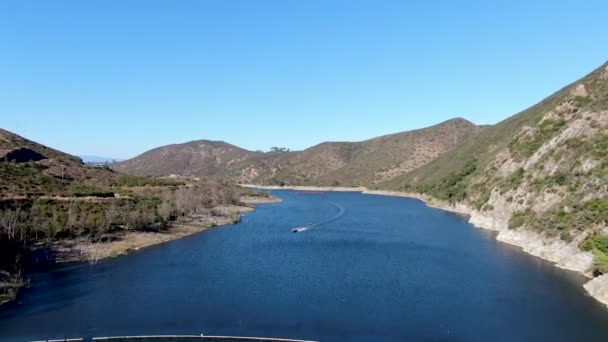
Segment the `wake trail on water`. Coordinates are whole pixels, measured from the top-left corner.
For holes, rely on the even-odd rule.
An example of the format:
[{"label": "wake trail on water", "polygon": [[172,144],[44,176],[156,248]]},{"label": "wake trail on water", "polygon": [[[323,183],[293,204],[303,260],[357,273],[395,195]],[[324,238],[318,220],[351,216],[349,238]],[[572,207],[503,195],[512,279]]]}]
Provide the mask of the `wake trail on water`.
[{"label": "wake trail on water", "polygon": [[291,231],[295,233],[305,231],[334,221],[338,219],[342,216],[343,216],[345,212],[345,208],[339,204],[332,202],[326,202],[336,207],[338,210],[337,214],[328,219],[325,220],[320,222],[314,223],[304,226],[293,228]]}]

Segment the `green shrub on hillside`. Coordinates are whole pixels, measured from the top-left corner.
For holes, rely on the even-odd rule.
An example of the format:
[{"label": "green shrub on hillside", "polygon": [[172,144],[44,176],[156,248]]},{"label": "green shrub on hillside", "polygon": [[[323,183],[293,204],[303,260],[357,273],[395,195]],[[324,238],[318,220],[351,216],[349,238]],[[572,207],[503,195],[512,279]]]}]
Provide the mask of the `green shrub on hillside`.
[{"label": "green shrub on hillside", "polygon": [[608,223],[608,199],[593,199],[583,203],[582,208],[583,209],[580,213],[589,224]]},{"label": "green shrub on hillside", "polygon": [[534,178],[530,183],[532,190],[536,192],[540,192],[544,189],[549,189],[555,186],[560,186],[571,185],[577,182],[574,177],[570,177],[566,172],[560,171],[555,173],[555,174],[551,176],[541,177]]},{"label": "green shrub on hillside", "polygon": [[569,231],[562,231],[560,234],[560,239],[564,241],[569,243],[570,242],[574,239]]},{"label": "green shrub on hillside", "polygon": [[600,274],[604,274],[608,272],[608,255],[605,253],[597,249],[594,249],[593,251],[594,257],[593,268],[593,273],[596,275]]},{"label": "green shrub on hillside", "polygon": [[582,107],[593,102],[593,99],[589,96],[576,96],[574,99],[575,102],[578,107]]},{"label": "green shrub on hillside", "polygon": [[571,202],[571,200],[566,200],[556,207],[541,214],[529,219],[528,224],[529,228],[554,236],[558,233],[565,231],[582,231],[595,224],[603,224],[608,221],[608,200],[604,199],[593,199],[580,204]]},{"label": "green shrub on hillside", "polygon": [[55,195],[66,191],[69,185],[69,181],[47,175],[42,173],[43,166],[33,163],[17,163],[11,162],[9,163],[0,163],[0,193],[5,193],[13,195],[24,196]]},{"label": "green shrub on hillside", "polygon": [[[467,196],[468,184],[467,180],[470,175],[474,173],[477,168],[477,159],[472,159],[460,170],[453,172],[443,179],[442,179],[440,183],[434,185],[428,184],[419,184],[413,189],[418,192],[427,194],[436,198],[453,203],[463,201]],[[406,187],[404,190],[412,190]]]},{"label": "green shrub on hillside", "polygon": [[587,251],[592,251],[593,249],[597,249],[604,253],[608,253],[608,236],[602,234],[596,233],[592,233],[588,237],[581,242],[579,246],[582,250]]},{"label": "green shrub on hillside", "polygon": [[547,141],[551,138],[565,126],[566,121],[562,119],[555,120],[547,119],[541,121],[537,126],[536,132],[517,135],[509,144],[510,151],[516,156],[522,156],[527,158],[531,156]]},{"label": "green shrub on hillside", "polygon": [[74,183],[69,186],[67,196],[82,197],[91,196],[96,197],[114,197],[114,192],[109,190],[101,189],[100,188],[78,183]]},{"label": "green shrub on hillside", "polygon": [[[524,211],[515,212],[510,219],[508,224],[510,229],[519,228],[525,224],[526,228],[534,230],[549,236],[558,236],[563,240],[568,242],[572,241],[574,231],[583,231],[591,226],[598,224],[602,225],[608,222],[608,199],[595,199],[587,201],[581,204],[575,203],[571,199],[567,199],[554,208],[546,211],[541,214],[537,214],[529,208]],[[608,236],[593,234],[588,237],[579,246],[582,250],[590,251],[596,248],[602,252],[608,254]]]},{"label": "green shrub on hillside", "polygon": [[501,193],[502,194],[510,190],[516,189],[523,182],[525,174],[525,170],[522,168],[520,168],[514,172],[508,177],[504,180],[500,187]]},{"label": "green shrub on hillside", "polygon": [[489,200],[491,196],[491,191],[489,190],[485,190],[487,191],[484,191],[480,198],[474,202],[474,206],[477,210],[481,210],[484,206]]},{"label": "green shrub on hillside", "polygon": [[522,226],[526,223],[531,222],[535,217],[535,213],[529,208],[524,211],[522,211],[514,212],[511,217],[508,223],[508,224],[509,229],[514,229],[518,228]]},{"label": "green shrub on hillside", "polygon": [[537,128],[539,128],[542,135],[547,136],[551,135],[557,132],[564,126],[565,126],[566,122],[565,120],[561,119],[555,120],[548,119],[541,121]]},{"label": "green shrub on hillside", "polygon": [[585,139],[578,137],[574,137],[569,139],[565,141],[565,145],[569,151],[580,157],[584,156],[588,156],[598,160],[602,160],[608,157],[608,134],[599,134],[589,139]]},{"label": "green shrub on hillside", "polygon": [[132,176],[124,175],[116,180],[112,185],[116,187],[130,187],[153,186],[165,186],[180,185],[184,185],[184,182],[182,181],[170,179],[164,179],[149,177],[144,177]]},{"label": "green shrub on hillside", "polygon": [[608,236],[596,232],[590,235],[584,240],[580,243],[579,247],[583,250],[592,252],[594,256],[594,260],[592,272],[596,275],[608,273]]}]

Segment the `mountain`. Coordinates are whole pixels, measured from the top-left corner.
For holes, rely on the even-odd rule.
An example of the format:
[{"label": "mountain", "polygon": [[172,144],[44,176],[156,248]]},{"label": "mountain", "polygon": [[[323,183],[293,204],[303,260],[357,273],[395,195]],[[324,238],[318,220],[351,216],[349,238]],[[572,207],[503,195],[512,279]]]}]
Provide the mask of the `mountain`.
[{"label": "mountain", "polygon": [[463,119],[452,119],[434,126],[422,129],[383,136],[360,142],[325,142],[302,151],[292,152],[273,152],[265,153],[248,151],[224,142],[215,142],[203,140],[157,148],[149,151],[133,159],[112,165],[115,170],[135,175],[167,176],[173,174],[185,176],[212,176],[225,178],[240,182],[251,182],[269,184],[373,185],[393,178],[423,165],[456,146],[478,130],[477,126]]},{"label": "mountain", "polygon": [[115,185],[124,175],[119,174],[107,168],[86,167],[80,158],[54,149],[35,142],[3,129],[0,129],[0,179],[0,199],[18,197],[31,197],[47,195],[65,195],[69,193],[77,193],[77,188],[85,189],[85,187],[94,192],[96,187],[106,187]]},{"label": "mountain", "polygon": [[232,164],[262,153],[249,151],[221,141],[198,140],[180,144],[168,145],[153,149],[126,161],[113,164],[112,168],[117,171],[140,176],[165,176],[174,175],[203,177],[216,176],[222,173],[225,168]]},{"label": "mountain", "polygon": [[326,185],[336,184],[374,186],[422,166],[455,147],[478,131],[478,127],[465,119],[457,118],[426,128],[383,136],[350,145],[350,158],[342,167],[320,176],[317,180]]},{"label": "mountain", "polygon": [[[520,246],[532,253],[553,261],[563,267],[598,274],[608,273],[608,62],[578,81],[565,87],[536,105],[495,125],[484,128],[455,148],[441,155],[433,161],[417,169],[382,184],[382,188],[427,194],[435,198],[470,207],[472,211],[471,221],[481,226],[499,231],[498,239]],[[602,278],[604,288],[608,290],[608,276]]]},{"label": "mountain", "polygon": [[[480,193],[480,189],[489,190],[501,183],[503,191],[521,186],[529,180],[533,180],[564,172],[572,179],[582,176],[577,168],[579,163],[586,165],[585,169],[593,169],[604,166],[593,162],[597,156],[584,149],[604,148],[600,140],[606,133],[605,127],[606,115],[608,108],[608,62],[580,80],[563,88],[537,104],[495,125],[483,127],[479,132],[453,149],[440,156],[428,164],[381,184],[383,188],[397,190],[425,192],[444,200],[457,201],[474,198]],[[514,174],[524,180],[516,179],[509,186],[502,182]],[[583,149],[575,144],[573,138],[588,142]]]},{"label": "mountain", "polygon": [[0,160],[5,161],[13,161],[22,162],[26,161],[55,160],[71,165],[82,164],[82,161],[78,158],[68,154],[31,141],[9,131],[0,128]]}]

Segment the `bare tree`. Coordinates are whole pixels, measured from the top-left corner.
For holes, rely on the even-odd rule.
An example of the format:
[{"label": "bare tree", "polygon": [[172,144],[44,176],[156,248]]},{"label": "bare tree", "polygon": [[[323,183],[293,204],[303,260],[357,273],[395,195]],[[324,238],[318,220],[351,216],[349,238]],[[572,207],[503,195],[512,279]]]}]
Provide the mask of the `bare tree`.
[{"label": "bare tree", "polygon": [[20,207],[15,210],[8,210],[3,212],[0,218],[0,227],[4,233],[5,233],[9,240],[14,240],[16,228],[18,224],[20,215]]},{"label": "bare tree", "polygon": [[89,264],[96,264],[101,257],[102,257],[104,249],[99,243],[93,243],[80,250],[81,254],[84,254]]},{"label": "bare tree", "polygon": [[68,205],[67,216],[67,224],[68,228],[72,229],[76,228],[76,227],[78,223],[78,211],[76,207],[76,205],[74,201],[70,201]]},{"label": "bare tree", "polygon": [[113,223],[114,223],[119,214],[114,201],[112,201],[111,205],[107,208],[105,212],[106,224],[104,228],[104,231],[108,231]]},{"label": "bare tree", "polygon": [[161,204],[158,210],[159,215],[166,221],[169,219],[172,213],[172,206],[170,202],[166,200],[164,200]]}]

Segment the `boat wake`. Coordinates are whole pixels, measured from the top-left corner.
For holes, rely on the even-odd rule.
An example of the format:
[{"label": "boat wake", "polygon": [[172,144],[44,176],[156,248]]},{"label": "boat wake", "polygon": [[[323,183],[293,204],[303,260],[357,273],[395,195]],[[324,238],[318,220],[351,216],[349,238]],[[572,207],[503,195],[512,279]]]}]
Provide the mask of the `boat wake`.
[{"label": "boat wake", "polygon": [[299,227],[293,228],[291,232],[296,233],[308,230],[336,220],[340,218],[340,217],[344,215],[345,211],[344,207],[336,203],[331,202],[327,202],[330,204],[336,207],[338,210],[337,214],[328,219],[325,220],[320,222],[314,223]]}]

